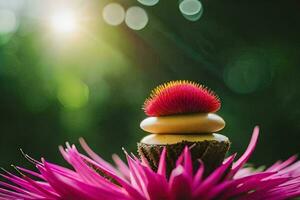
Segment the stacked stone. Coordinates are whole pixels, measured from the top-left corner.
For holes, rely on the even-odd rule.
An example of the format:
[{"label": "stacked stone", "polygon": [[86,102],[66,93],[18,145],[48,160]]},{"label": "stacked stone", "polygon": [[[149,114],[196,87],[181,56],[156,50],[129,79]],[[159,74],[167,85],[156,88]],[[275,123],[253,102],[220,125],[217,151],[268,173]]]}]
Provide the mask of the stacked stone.
[{"label": "stacked stone", "polygon": [[204,163],[206,176],[207,175],[221,164],[230,145],[229,139],[226,136],[216,133],[225,127],[225,122],[220,116],[213,112],[204,113],[200,112],[198,113],[183,113],[164,116],[152,116],[148,117],[141,122],[140,127],[145,131],[150,134],[144,137],[138,144],[138,151],[140,155],[147,159],[154,171],[158,168],[159,159],[163,149],[165,147],[167,151],[167,169],[168,173],[175,167],[176,161],[186,146],[188,146],[191,151],[194,168],[197,168],[200,163],[199,159]]}]

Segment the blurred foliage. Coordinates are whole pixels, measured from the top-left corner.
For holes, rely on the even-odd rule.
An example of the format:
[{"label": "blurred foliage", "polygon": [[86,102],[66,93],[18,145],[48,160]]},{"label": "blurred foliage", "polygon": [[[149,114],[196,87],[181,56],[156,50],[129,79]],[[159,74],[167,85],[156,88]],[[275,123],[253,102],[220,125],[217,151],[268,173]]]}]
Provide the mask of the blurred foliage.
[{"label": "blurred foliage", "polygon": [[[276,160],[286,158],[292,154],[299,153],[300,145],[300,108],[298,103],[300,86],[300,38],[300,5],[299,1],[248,1],[226,0],[228,1],[203,0],[204,14],[198,21],[192,22],[185,19],[178,10],[178,2],[161,0],[158,4],[152,7],[143,7],[148,13],[149,23],[143,30],[137,31],[130,30],[126,25],[110,26],[103,21],[101,11],[105,5],[112,1],[68,1],[67,8],[77,11],[80,30],[68,34],[56,33],[51,30],[47,16],[58,6],[56,1],[23,0],[21,5],[14,3],[22,0],[11,0],[7,8],[4,0],[0,0],[0,9],[10,9],[16,16],[14,24],[17,28],[9,33],[4,31],[0,36],[0,159],[0,166],[8,168],[11,163],[18,165],[28,165],[18,149],[21,148],[34,158],[44,157],[50,161],[62,163],[62,159],[56,147],[66,141],[77,144],[78,137],[84,137],[94,150],[109,160],[112,153],[122,154],[121,146],[130,151],[136,152],[136,142],[145,135],[139,128],[139,123],[145,116],[140,108],[151,89],[162,82],[178,79],[192,80],[210,86],[221,98],[223,103],[220,114],[227,121],[227,127],[221,132],[231,138],[232,144],[231,151],[242,153],[248,144],[252,130],[255,125],[260,125],[261,129],[260,141],[251,161],[259,164],[270,164]],[[132,5],[139,5],[137,1],[126,0],[118,2],[126,8]]]}]

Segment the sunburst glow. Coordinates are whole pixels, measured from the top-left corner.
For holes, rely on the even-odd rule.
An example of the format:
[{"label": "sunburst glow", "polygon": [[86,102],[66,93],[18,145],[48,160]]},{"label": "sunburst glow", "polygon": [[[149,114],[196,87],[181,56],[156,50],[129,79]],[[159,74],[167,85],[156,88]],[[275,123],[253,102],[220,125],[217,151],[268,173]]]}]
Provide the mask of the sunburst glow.
[{"label": "sunburst glow", "polygon": [[72,11],[64,10],[62,11],[60,11],[52,15],[51,20],[51,24],[54,31],[60,33],[70,33],[75,31],[78,27],[78,25],[76,21],[76,17],[74,13]]}]

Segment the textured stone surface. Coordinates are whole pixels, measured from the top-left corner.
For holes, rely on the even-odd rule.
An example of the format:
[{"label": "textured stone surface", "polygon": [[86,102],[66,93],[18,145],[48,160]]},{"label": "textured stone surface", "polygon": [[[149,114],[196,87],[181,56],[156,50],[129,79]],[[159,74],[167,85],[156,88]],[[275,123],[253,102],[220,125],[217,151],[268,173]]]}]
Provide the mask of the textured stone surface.
[{"label": "textured stone surface", "polygon": [[165,146],[167,150],[167,172],[169,176],[171,170],[175,167],[176,161],[182,152],[185,146],[190,147],[193,163],[194,169],[197,169],[199,165],[199,159],[201,159],[205,166],[205,174],[207,175],[219,166],[223,161],[228,150],[230,146],[230,141],[225,141],[220,142],[213,140],[206,140],[198,142],[192,142],[182,141],[181,143],[166,145],[152,145],[141,143],[137,144],[138,148],[138,152],[140,156],[144,156],[150,164],[153,170],[157,170],[158,165],[159,161],[160,155]]}]

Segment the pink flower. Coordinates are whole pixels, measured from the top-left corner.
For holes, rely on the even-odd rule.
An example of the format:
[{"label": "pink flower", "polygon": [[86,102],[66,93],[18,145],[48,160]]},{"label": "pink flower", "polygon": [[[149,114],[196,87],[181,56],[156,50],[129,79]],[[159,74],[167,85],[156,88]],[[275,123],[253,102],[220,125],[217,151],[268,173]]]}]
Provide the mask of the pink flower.
[{"label": "pink flower", "polygon": [[202,163],[198,169],[192,169],[192,162],[189,147],[186,147],[178,159],[176,167],[173,169],[169,178],[166,175],[166,151],[164,150],[160,158],[159,166],[157,171],[153,171],[149,166],[144,159],[140,160],[136,157],[125,152],[127,159],[128,166],[116,155],[113,156],[116,166],[116,168],[102,159],[89,148],[83,139],[80,140],[81,145],[89,157],[79,153],[75,146],[67,143],[66,148],[60,147],[60,151],[67,162],[74,168],[70,169],[47,162],[43,158],[40,163],[26,155],[25,156],[37,165],[38,173],[21,167],[16,167],[20,174],[20,177],[6,171],[1,175],[11,183],[0,182],[0,199],[12,200],[21,199],[43,199],[56,200],[61,199],[66,200],[70,199],[77,200],[160,200],[233,199],[253,200],[266,199],[276,200],[285,199],[289,199],[300,196],[300,161],[296,161],[295,155],[283,162],[279,161],[264,171],[255,171],[253,168],[243,167],[254,150],[257,142],[259,131],[258,126],[254,130],[251,141],[246,151],[238,160],[234,162],[235,154],[228,157],[219,168],[218,168],[207,177],[203,176],[205,166]]}]

